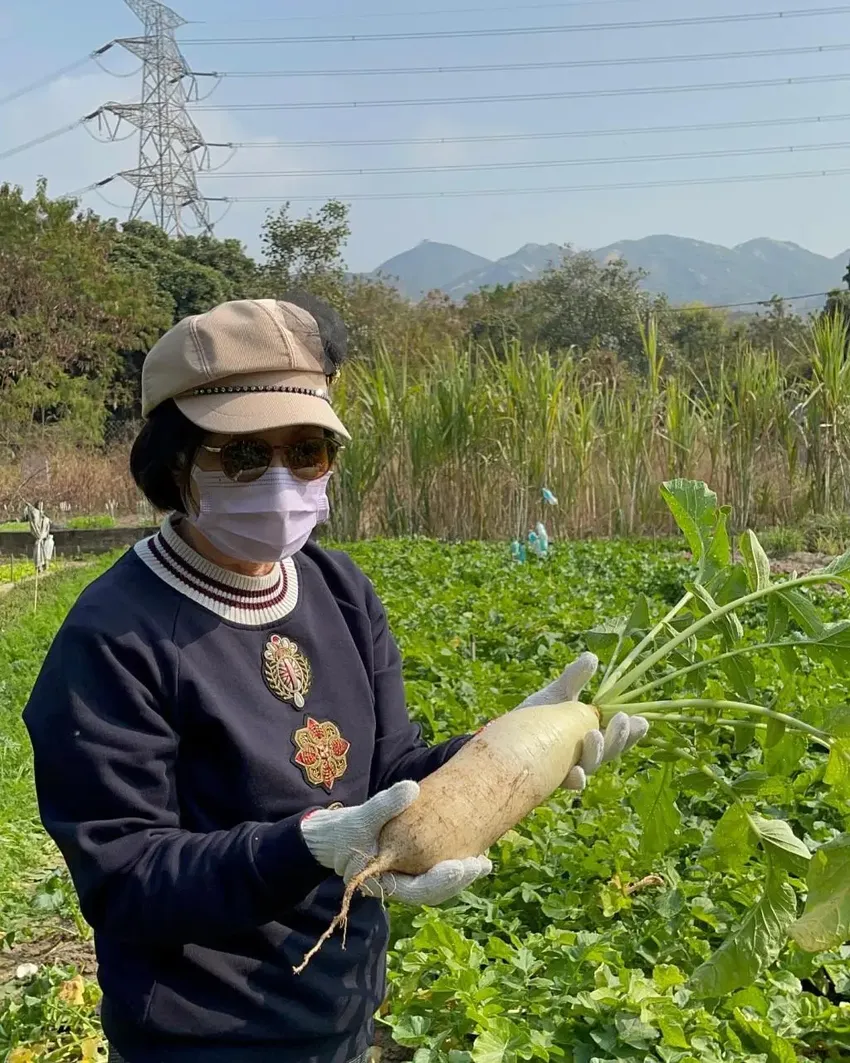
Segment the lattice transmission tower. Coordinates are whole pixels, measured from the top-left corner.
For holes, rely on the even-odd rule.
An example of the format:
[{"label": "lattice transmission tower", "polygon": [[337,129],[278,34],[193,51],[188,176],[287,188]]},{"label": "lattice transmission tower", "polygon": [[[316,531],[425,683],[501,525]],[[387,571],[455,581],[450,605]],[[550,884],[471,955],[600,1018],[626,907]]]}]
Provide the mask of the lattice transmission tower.
[{"label": "lattice transmission tower", "polygon": [[128,219],[136,219],[149,208],[157,224],[169,235],[184,235],[183,215],[188,212],[193,215],[197,226],[207,233],[212,232],[207,201],[198,187],[197,175],[209,165],[209,152],[203,136],[188,112],[188,104],[197,98],[196,82],[176,40],[175,31],[188,21],[158,0],[124,0],[145,25],[143,36],[121,39],[116,42],[140,59],[143,64],[141,100],[138,104],[108,103],[100,110],[139,129],[139,157],[136,169],[121,172],[121,176],[135,187],[136,193]]}]

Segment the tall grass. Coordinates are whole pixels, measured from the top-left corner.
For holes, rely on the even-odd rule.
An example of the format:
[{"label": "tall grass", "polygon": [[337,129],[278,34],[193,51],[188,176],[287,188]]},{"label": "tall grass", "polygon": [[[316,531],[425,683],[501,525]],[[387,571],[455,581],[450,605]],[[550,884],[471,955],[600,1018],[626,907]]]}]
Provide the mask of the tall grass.
[{"label": "tall grass", "polygon": [[[668,518],[658,496],[658,481],[673,476],[706,478],[733,505],[738,522],[758,526],[794,523],[805,514],[845,510],[850,504],[850,362],[847,357],[848,333],[844,322],[826,319],[812,326],[806,371],[787,372],[776,354],[743,344],[709,368],[684,367],[665,360],[652,320],[642,329],[645,363],[642,373],[602,373],[576,351],[557,357],[511,344],[504,353],[454,347],[417,362],[415,374],[404,355],[382,352],[374,364],[351,367],[346,385],[346,410],[356,431],[334,488],[335,522],[344,536],[418,534],[452,538],[521,537],[541,518],[556,536],[666,532]],[[560,499],[557,509],[542,504],[542,487],[548,487]],[[353,491],[354,470],[369,468]]]},{"label": "tall grass", "polygon": [[847,414],[850,403],[850,361],[847,356],[848,328],[842,315],[820,318],[812,327],[808,351],[811,362],[811,387],[807,402],[808,424],[808,449],[813,509],[823,513],[832,503],[846,509],[848,501],[848,446],[850,431]]},{"label": "tall grass", "polygon": [[[556,537],[666,532],[667,512],[659,503],[658,481],[675,476],[705,478],[734,506],[737,521],[755,526],[795,524],[804,514],[843,511],[850,507],[850,361],[847,356],[848,330],[842,319],[822,318],[811,327],[804,370],[787,371],[774,353],[742,345],[705,368],[684,364],[662,349],[653,321],[642,324],[644,366],[631,373],[573,351],[557,357],[513,343],[500,352],[448,342],[428,352],[378,351],[372,362],[348,365],[337,388],[335,404],[353,436],[332,482],[334,535],[345,540],[372,536],[422,535],[452,539],[522,537],[540,519]],[[138,498],[126,472],[127,447],[123,442],[94,452],[54,451],[26,495],[43,498],[55,512],[64,501],[74,514],[111,510],[120,516],[135,513]],[[21,481],[25,468],[0,463],[0,508]],[[555,492],[560,505],[549,509],[541,497],[544,486]]]}]

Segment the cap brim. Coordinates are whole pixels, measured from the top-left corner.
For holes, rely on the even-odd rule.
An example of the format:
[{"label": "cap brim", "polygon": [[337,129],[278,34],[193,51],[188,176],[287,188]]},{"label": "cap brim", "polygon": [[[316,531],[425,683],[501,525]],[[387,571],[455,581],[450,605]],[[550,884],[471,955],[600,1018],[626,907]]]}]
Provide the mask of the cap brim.
[{"label": "cap brim", "polygon": [[194,396],[174,399],[179,409],[190,421],[209,432],[217,434],[247,434],[287,427],[306,425],[328,429],[347,441],[350,435],[328,402],[316,396],[275,392],[262,393]]}]

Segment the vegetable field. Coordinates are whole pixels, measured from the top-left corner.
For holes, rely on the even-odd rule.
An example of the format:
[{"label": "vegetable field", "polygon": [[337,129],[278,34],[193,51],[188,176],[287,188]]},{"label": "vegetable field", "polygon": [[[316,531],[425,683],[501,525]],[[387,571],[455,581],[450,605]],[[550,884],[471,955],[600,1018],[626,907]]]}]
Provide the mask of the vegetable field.
[{"label": "vegetable field", "polygon": [[[416,1059],[416,1063],[517,1063],[521,1060],[648,1063],[779,1063],[850,1058],[850,914],[850,608],[844,587],[850,560],[838,559],[826,573],[774,575],[754,538],[732,539],[709,493],[680,484],[667,499],[688,540],[555,543],[549,560],[515,566],[505,546],[402,540],[357,543],[350,551],[378,585],[403,652],[410,705],[429,737],[439,739],[478,727],[554,677],[579,652],[590,647],[603,662],[589,694],[601,706],[653,715],[651,735],[616,766],[602,768],[581,797],[560,793],[494,847],[495,873],[451,906],[437,910],[393,910],[391,989],[381,1024],[384,1060]],[[0,1058],[14,1063],[101,1059],[90,946],[59,861],[38,827],[20,711],[50,639],[81,587],[109,561],[45,580],[37,615],[23,587],[0,600]]]}]

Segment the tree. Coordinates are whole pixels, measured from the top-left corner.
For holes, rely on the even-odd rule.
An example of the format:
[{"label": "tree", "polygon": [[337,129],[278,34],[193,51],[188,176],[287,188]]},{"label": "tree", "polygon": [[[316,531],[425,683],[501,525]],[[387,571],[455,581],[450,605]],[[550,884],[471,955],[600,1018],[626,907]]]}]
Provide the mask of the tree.
[{"label": "tree", "polygon": [[470,338],[483,346],[491,346],[498,351],[504,351],[512,341],[526,339],[531,325],[529,306],[531,298],[531,284],[526,284],[499,285],[471,294],[464,301],[463,312]]},{"label": "tree", "polygon": [[560,266],[548,270],[537,280],[485,291],[469,297],[463,309],[473,338],[494,343],[497,348],[513,340],[544,347],[553,353],[575,347],[582,351],[610,350],[633,365],[643,365],[643,352],[638,323],[658,302],[639,288],[645,273],[630,268],[619,258],[600,265],[590,253],[566,254]]},{"label": "tree", "polygon": [[200,236],[183,236],[172,241],[172,249],[179,255],[199,265],[215,270],[225,281],[229,294],[228,298],[251,298],[260,296],[261,274],[257,262],[248,255],[240,241],[232,238],[221,240],[205,234]]},{"label": "tree", "polygon": [[332,199],[324,204],[315,216],[309,214],[299,219],[290,217],[290,203],[284,204],[277,213],[269,213],[262,228],[261,238],[265,256],[264,272],[266,283],[271,285],[275,294],[281,294],[288,289],[303,288],[334,303],[340,309],[344,309],[345,277],[343,251],[350,234],[349,209],[347,205]]},{"label": "tree", "polygon": [[[159,304],[167,315],[169,326],[189,315],[202,313],[223,302],[243,298],[257,297],[263,294],[261,273],[257,264],[246,252],[241,243],[234,239],[220,240],[208,235],[171,238],[159,227],[149,222],[135,220],[123,224],[111,252],[111,259],[116,268],[126,275],[139,278],[141,283],[155,285]],[[144,350],[122,352],[122,365],[119,376],[123,386],[123,400],[115,415],[118,420],[138,415],[137,400]]]},{"label": "tree", "polygon": [[464,325],[459,307],[442,293],[433,293],[417,303],[410,302],[393,287],[378,281],[357,277],[349,281],[344,291],[345,313],[352,355],[371,360],[381,347],[386,348],[396,358],[403,356],[411,363],[425,359],[445,346],[446,342],[461,341],[464,337]]},{"label": "tree", "polygon": [[[846,320],[850,321],[850,290],[834,289],[829,292],[822,312],[822,316],[827,317],[832,317],[840,313]],[[845,281],[848,281],[848,276],[845,276]]]},{"label": "tree", "polygon": [[[113,261],[122,271],[151,278],[165,298],[170,302],[172,323],[192,314],[203,313],[218,304],[242,296],[241,282],[251,283],[249,260],[243,254],[244,262],[236,258],[235,249],[242,249],[237,241],[218,241],[210,237],[187,237],[172,239],[160,227],[148,222],[135,220],[124,224],[112,254]],[[234,270],[235,277],[229,276],[212,262],[225,263]]]},{"label": "tree", "polygon": [[171,321],[154,285],[144,275],[129,276],[114,264],[111,257],[118,235],[114,227],[89,212],[79,212],[75,202],[49,199],[45,182],[40,183],[33,198],[26,200],[20,188],[0,185],[0,429],[5,446],[15,449],[38,431],[79,441],[99,442],[109,407],[120,402],[121,351],[146,349]]},{"label": "tree", "polygon": [[806,361],[805,353],[809,330],[809,326],[806,320],[792,311],[789,304],[776,295],[766,305],[766,312],[754,315],[747,324],[746,337],[753,347],[760,349],[773,349],[786,367],[794,366],[799,367]]},{"label": "tree", "polygon": [[839,313],[846,321],[850,321],[850,263],[848,266],[842,279],[846,289],[834,289],[829,292],[821,315],[826,318],[833,318]]},{"label": "tree", "polygon": [[698,303],[680,307],[665,307],[660,315],[662,329],[669,343],[686,365],[695,369],[718,364],[724,352],[737,343],[742,330],[741,326],[733,326],[724,311],[711,308]]},{"label": "tree", "polygon": [[539,339],[550,349],[566,349],[573,345],[584,351],[595,349],[612,350],[632,365],[641,365],[644,358],[638,322],[653,308],[653,299],[639,288],[646,272],[631,269],[624,260],[617,258],[600,265],[589,252],[565,257],[561,266],[550,270],[532,285],[531,313],[536,321]]}]

